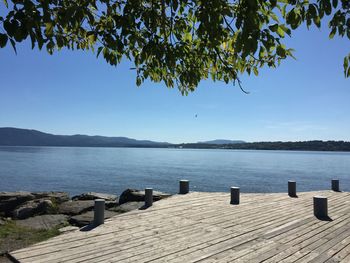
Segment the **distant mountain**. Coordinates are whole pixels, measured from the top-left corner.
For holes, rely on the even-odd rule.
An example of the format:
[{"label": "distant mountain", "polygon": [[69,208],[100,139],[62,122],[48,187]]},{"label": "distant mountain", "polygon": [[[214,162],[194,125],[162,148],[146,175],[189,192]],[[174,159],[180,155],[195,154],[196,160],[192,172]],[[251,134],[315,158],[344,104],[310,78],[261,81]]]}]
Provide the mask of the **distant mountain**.
[{"label": "distant mountain", "polygon": [[197,143],[199,144],[214,144],[218,145],[229,144],[234,144],[245,143],[245,141],[239,140],[229,140],[221,139],[217,139],[215,140],[200,142]]},{"label": "distant mountain", "polygon": [[34,130],[14,128],[0,128],[0,146],[55,146],[78,147],[135,147],[170,148],[210,149],[229,149],[252,150],[285,150],[308,151],[346,151],[350,152],[350,142],[342,141],[324,141],[316,140],[310,141],[288,142],[274,141],[276,142],[247,142],[236,140],[221,140],[223,139],[194,143],[172,144],[165,142],[157,142],[146,140],[138,140],[125,137],[110,137],[98,136],[76,135],[55,135]]},{"label": "distant mountain", "polygon": [[24,129],[14,128],[0,128],[0,145],[5,146],[66,146],[89,147],[166,147],[171,144],[164,142],[157,142],[146,140],[138,140],[125,137],[110,137],[98,136],[76,135],[56,135],[45,133],[35,130]]}]

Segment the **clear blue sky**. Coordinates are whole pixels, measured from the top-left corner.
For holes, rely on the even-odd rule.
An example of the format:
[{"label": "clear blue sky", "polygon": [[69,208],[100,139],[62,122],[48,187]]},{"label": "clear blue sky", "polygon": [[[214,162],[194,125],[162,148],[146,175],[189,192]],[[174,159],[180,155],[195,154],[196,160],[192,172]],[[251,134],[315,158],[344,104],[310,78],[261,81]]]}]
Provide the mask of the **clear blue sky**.
[{"label": "clear blue sky", "polygon": [[239,139],[249,141],[292,141],[317,139],[326,140],[350,140],[350,79],[344,79],[342,64],[344,56],[350,52],[349,40],[343,39],[328,40],[328,31],[325,26],[322,31],[315,29],[310,30],[300,29],[287,42],[288,46],[296,49],[295,55],[297,60],[289,59],[276,69],[266,69],[261,71],[259,77],[249,77],[245,75],[241,77],[246,90],[250,91],[249,95],[242,93],[238,87],[210,81],[203,81],[195,92],[183,97],[177,89],[167,89],[163,84],[145,83],[138,89],[135,84],[135,72],[130,70],[128,62],[124,62],[116,68],[105,63],[102,58],[96,59],[95,55],[89,52],[60,51],[51,56],[44,51],[30,50],[30,44],[26,43],[18,47],[18,55],[15,55],[11,47],[0,49],[0,127],[17,127],[34,129],[56,134],[78,134],[117,136],[173,142],[194,142],[215,139]]}]

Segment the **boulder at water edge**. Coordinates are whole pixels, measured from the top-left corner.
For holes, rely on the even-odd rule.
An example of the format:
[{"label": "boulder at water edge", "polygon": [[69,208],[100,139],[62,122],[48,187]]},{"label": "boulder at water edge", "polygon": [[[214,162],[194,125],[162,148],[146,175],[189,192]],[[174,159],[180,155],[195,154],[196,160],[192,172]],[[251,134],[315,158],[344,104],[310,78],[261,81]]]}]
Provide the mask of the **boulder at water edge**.
[{"label": "boulder at water edge", "polygon": [[18,206],[26,202],[34,199],[35,197],[31,193],[27,192],[0,192],[0,215],[3,216],[8,217],[6,216],[11,216],[13,210]]},{"label": "boulder at water edge", "polygon": [[30,194],[34,195],[35,199],[49,199],[56,204],[60,204],[69,200],[70,200],[69,194],[65,192],[33,192]]},{"label": "boulder at water edge", "polygon": [[62,203],[58,208],[58,212],[61,214],[72,215],[77,215],[92,209],[94,208],[94,201],[92,200],[87,200],[83,201],[70,201]]},{"label": "boulder at water edge", "polygon": [[40,199],[38,200],[34,200],[28,201],[13,210],[12,215],[13,218],[20,219],[25,219],[34,215],[47,214],[55,213],[56,211],[54,206],[51,200],[44,199]]},{"label": "boulder at water edge", "polygon": [[[51,206],[51,204],[48,206],[40,206],[39,204],[43,202],[42,200],[48,200],[47,203],[52,201],[54,206],[69,200],[69,195],[64,192],[4,192],[0,192],[0,216],[4,216],[6,217],[13,216],[13,214],[18,214],[20,210],[36,213],[39,213],[36,209],[40,210]],[[45,211],[42,213],[51,213],[51,211]]]},{"label": "boulder at water edge", "polygon": [[103,193],[87,192],[89,193],[85,193],[72,197],[72,200],[88,200],[103,199],[106,201],[117,201],[117,195],[107,194]]},{"label": "boulder at water edge", "polygon": [[[136,201],[136,202],[145,201],[145,191],[143,191],[135,189],[127,189],[121,194],[119,200],[119,204],[124,204],[124,203]],[[157,191],[153,191],[153,201],[157,201],[162,199],[171,196],[171,194],[159,192]]]}]

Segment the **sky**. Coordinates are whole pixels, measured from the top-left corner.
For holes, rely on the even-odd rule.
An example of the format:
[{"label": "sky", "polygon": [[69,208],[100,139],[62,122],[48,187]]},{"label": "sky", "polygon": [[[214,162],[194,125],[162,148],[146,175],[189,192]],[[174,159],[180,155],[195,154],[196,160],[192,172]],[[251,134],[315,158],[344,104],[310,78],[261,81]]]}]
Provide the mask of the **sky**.
[{"label": "sky", "polygon": [[75,134],[118,136],[176,143],[221,139],[244,140],[249,142],[261,141],[345,140],[350,142],[350,80],[344,77],[342,64],[344,56],[350,52],[349,40],[337,38],[329,40],[326,26],[321,31],[313,27],[310,31],[303,27],[294,32],[292,38],[285,41],[289,48],[294,48],[297,60],[287,59],[276,69],[262,69],[258,77],[241,75],[244,88],[251,94],[244,94],[238,87],[208,80],[201,82],[196,91],[184,97],[177,89],[169,89],[163,84],[158,84],[147,81],[138,88],[135,83],[136,73],[130,69],[130,63],[124,61],[116,67],[111,66],[89,51],[72,51],[64,50],[51,55],[44,51],[32,50],[28,42],[19,45],[15,54],[10,46],[0,50],[0,127],[13,127],[34,129],[49,133],[70,135]]}]

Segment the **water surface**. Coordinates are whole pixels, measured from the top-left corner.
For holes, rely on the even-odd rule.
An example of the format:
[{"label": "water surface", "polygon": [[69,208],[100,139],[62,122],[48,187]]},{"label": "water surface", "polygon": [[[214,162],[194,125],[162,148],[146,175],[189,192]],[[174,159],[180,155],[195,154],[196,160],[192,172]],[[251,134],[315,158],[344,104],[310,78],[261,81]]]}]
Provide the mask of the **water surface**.
[{"label": "water surface", "polygon": [[286,191],[288,180],[297,180],[298,191],[305,191],[329,189],[331,178],[341,179],[341,190],[350,191],[350,153],[330,152],[261,151],[247,150],[219,150],[163,149],[119,148],[51,147],[0,147],[0,191],[66,191],[73,195],[90,191],[120,194],[125,188],[133,188],[142,189],[146,187],[152,187],[156,190],[174,193],[178,191],[178,179],[189,179],[191,183],[191,189],[198,191],[228,191],[230,186],[240,186],[242,192],[282,192]]}]

